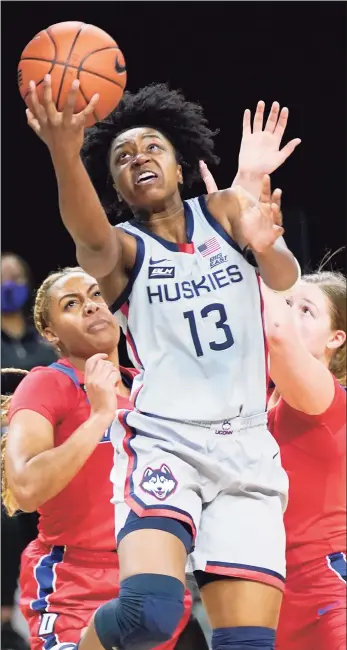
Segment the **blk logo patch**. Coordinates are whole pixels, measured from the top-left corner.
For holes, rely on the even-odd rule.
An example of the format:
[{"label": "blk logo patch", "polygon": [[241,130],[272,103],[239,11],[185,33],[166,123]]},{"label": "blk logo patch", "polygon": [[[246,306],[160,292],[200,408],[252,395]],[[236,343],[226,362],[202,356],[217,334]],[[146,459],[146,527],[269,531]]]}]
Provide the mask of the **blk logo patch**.
[{"label": "blk logo patch", "polygon": [[168,466],[163,463],[159,469],[153,469],[149,467],[144,471],[143,477],[140,486],[144,492],[151,494],[158,500],[163,501],[173,493],[177,487],[178,483]]},{"label": "blk logo patch", "polygon": [[175,276],[175,267],[168,267],[158,266],[152,267],[154,266],[149,266],[149,273],[148,275],[149,279],[161,279],[174,278]]}]

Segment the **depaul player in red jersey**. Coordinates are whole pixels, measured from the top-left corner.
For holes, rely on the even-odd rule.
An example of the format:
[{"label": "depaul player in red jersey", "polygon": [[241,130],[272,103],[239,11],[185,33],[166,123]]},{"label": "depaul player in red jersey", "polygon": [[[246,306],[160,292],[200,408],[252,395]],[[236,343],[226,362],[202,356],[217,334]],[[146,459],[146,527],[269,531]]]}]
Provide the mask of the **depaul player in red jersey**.
[{"label": "depaul player in red jersey", "polygon": [[346,648],[346,353],[346,278],[338,273],[322,271],[303,277],[286,298],[265,290],[266,326],[270,356],[270,373],[276,387],[270,402],[269,427],[280,446],[282,463],[289,476],[289,503],[285,515],[287,543],[287,579],[277,636],[276,649],[281,650],[341,650]]},{"label": "depaul player in red jersey", "polygon": [[[118,354],[119,329],[101,296],[95,280],[76,267],[50,275],[37,292],[34,314],[37,330],[58,348],[62,356],[59,362],[49,367],[36,368],[25,377],[13,396],[9,414],[10,422],[6,447],[6,474],[13,502],[6,493],[4,501],[9,508],[40,512],[39,538],[30,544],[23,554],[21,572],[21,609],[29,625],[32,650],[69,650],[74,648],[95,609],[119,593],[119,573],[114,534],[114,508],[111,503],[112,487],[109,477],[113,463],[113,448],[110,442],[109,430],[117,408],[131,408],[129,397],[132,380],[136,370],[119,367]],[[204,636],[193,619],[186,627],[191,607],[191,595],[186,591],[184,614],[171,640],[158,647],[163,650],[204,648]]]},{"label": "depaul player in red jersey", "polygon": [[[346,646],[346,279],[341,273],[320,272],[304,276],[287,296],[270,292],[262,283],[266,320],[266,332],[270,356],[271,396],[269,404],[269,428],[279,444],[283,466],[289,477],[289,504],[285,513],[287,578],[276,641],[276,650],[345,650]],[[201,171],[208,192],[216,192],[217,186],[207,166],[202,164]],[[271,198],[280,207],[282,194],[276,189]]]}]

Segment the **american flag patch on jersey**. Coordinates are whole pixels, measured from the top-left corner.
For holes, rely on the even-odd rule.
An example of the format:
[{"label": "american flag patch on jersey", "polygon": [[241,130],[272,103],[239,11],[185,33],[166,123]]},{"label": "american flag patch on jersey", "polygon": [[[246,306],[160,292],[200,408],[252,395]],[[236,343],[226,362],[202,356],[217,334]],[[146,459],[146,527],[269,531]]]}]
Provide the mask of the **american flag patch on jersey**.
[{"label": "american flag patch on jersey", "polygon": [[201,256],[205,257],[217,251],[221,248],[216,238],[212,237],[204,242],[203,244],[197,247],[198,251],[203,255]]}]

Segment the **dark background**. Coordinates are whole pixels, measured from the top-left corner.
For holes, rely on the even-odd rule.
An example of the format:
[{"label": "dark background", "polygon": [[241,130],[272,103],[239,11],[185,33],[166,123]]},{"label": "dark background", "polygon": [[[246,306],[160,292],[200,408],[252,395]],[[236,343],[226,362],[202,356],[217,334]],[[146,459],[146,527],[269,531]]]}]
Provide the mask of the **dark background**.
[{"label": "dark background", "polygon": [[[26,125],[25,107],[17,89],[16,70],[22,49],[37,32],[53,23],[68,20],[79,20],[95,24],[110,33],[118,42],[126,57],[128,72],[128,88],[133,91],[153,81],[169,81],[172,87],[180,87],[189,99],[201,101],[212,126],[221,130],[215,147],[222,161],[215,174],[220,187],[230,184],[236,172],[243,110],[247,107],[254,109],[258,100],[263,99],[268,105],[275,99],[290,109],[289,124],[284,142],[293,137],[302,137],[302,144],[274,177],[272,182],[284,190],[284,212],[287,241],[304,266],[316,267],[327,249],[335,250],[345,244],[346,199],[346,6],[344,2],[215,2],[2,2],[2,185],[3,215],[2,250],[15,252],[23,256],[32,268],[36,284],[53,269],[75,263],[74,247],[60,222],[54,173],[46,148]],[[333,266],[344,269],[344,253],[336,256]],[[194,189],[194,193],[202,193],[202,186]]]}]

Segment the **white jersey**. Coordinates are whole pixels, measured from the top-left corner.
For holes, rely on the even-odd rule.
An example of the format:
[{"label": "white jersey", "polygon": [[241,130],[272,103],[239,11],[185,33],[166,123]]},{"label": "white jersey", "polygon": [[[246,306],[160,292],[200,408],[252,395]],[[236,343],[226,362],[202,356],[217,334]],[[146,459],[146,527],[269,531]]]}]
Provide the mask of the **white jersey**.
[{"label": "white jersey", "polygon": [[121,225],[127,232],[137,237],[136,261],[127,287],[111,308],[126,335],[129,357],[139,372],[133,383],[132,392],[135,408],[143,413],[183,421],[211,421],[226,420],[239,416],[246,417],[266,411],[266,358],[262,317],[262,303],[257,272],[245,259],[240,248],[208,212],[204,196],[184,202],[188,244],[176,244],[165,240],[132,221]]}]

